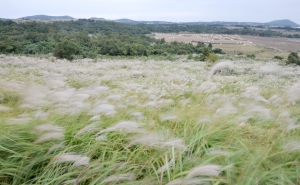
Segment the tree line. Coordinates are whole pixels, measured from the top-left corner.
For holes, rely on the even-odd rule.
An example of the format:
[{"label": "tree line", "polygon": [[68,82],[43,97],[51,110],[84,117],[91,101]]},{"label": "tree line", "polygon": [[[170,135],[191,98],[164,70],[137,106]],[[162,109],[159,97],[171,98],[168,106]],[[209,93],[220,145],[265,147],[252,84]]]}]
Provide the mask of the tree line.
[{"label": "tree line", "polygon": [[240,29],[233,29],[233,30],[218,26],[194,25],[187,25],[173,24],[159,25],[139,24],[133,25],[104,21],[98,21],[82,19],[75,21],[46,23],[40,22],[31,22],[17,23],[11,20],[5,21],[0,21],[0,53],[33,54],[46,54],[51,53],[60,58],[72,59],[74,55],[79,55],[84,58],[88,57],[93,58],[99,55],[122,56],[138,56],[161,55],[177,54],[178,55],[201,54],[209,47],[202,43],[196,45],[177,42],[166,43],[164,39],[159,40],[146,36],[154,32],[169,33],[187,32],[202,33],[237,34],[258,34],[262,36],[282,36],[283,33],[271,31],[256,31],[248,28]]}]

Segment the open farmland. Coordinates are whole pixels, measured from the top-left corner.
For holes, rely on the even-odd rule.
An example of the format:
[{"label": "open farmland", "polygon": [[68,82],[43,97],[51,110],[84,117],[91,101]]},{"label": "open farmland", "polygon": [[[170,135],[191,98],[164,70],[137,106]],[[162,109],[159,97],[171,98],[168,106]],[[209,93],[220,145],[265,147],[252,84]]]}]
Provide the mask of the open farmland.
[{"label": "open farmland", "polygon": [[299,132],[300,92],[300,66],[282,66],[275,62],[236,61],[232,62],[225,61],[211,68],[206,62],[182,61],[143,61],[136,59],[132,60],[84,59],[74,61],[1,55],[0,60],[0,136],[0,181],[2,185],[15,184],[135,184],[153,185],[164,184],[172,185],[187,184],[237,184],[242,185],[265,184],[299,184],[299,166],[300,138]]},{"label": "open farmland", "polygon": [[260,37],[245,35],[231,35],[209,34],[170,34],[156,33],[154,37],[157,39],[161,39],[163,38],[168,42],[175,42],[173,41],[189,43],[203,42],[208,44],[211,43],[214,47],[223,49],[227,52],[255,53],[258,57],[267,58],[272,58],[276,55],[280,55],[286,57],[287,57],[290,52],[295,51],[300,51],[300,39],[292,38],[284,38],[264,37]]}]

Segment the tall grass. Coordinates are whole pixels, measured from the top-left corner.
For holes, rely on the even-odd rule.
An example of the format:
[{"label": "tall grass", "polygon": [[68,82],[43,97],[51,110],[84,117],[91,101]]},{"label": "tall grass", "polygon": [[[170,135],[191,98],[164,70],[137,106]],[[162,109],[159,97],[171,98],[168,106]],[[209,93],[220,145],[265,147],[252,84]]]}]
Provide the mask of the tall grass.
[{"label": "tall grass", "polygon": [[3,56],[0,61],[0,184],[6,185],[33,184],[154,184],[238,184],[242,185],[265,184],[299,184],[299,156],[300,148],[299,123],[300,99],[298,95],[300,67],[280,66],[276,63],[236,61],[226,65],[226,73],[222,71],[215,73],[204,63],[195,62],[167,61],[110,60],[100,59],[96,62],[85,59],[71,62],[63,60],[49,61],[45,59],[39,59],[23,57]]}]

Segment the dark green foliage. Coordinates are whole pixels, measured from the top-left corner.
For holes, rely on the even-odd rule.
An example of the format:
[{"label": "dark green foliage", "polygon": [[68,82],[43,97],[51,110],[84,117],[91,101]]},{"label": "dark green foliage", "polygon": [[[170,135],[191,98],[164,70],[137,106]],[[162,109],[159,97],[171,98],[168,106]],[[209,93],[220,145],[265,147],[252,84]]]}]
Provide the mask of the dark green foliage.
[{"label": "dark green foliage", "polygon": [[287,64],[293,64],[300,65],[300,59],[297,52],[291,52],[289,56],[288,57]]},{"label": "dark green foliage", "polygon": [[55,56],[59,58],[65,58],[69,60],[71,60],[73,59],[73,55],[75,55],[79,54],[79,47],[73,42],[68,40],[64,40],[56,44],[55,48],[54,55]]},{"label": "dark green foliage", "polygon": [[216,48],[212,50],[213,53],[218,54],[225,54],[225,53],[222,49],[218,48]]},{"label": "dark green foliage", "polygon": [[278,56],[274,56],[274,59],[283,60],[285,58],[280,56],[276,55]]},{"label": "dark green foliage", "polygon": [[158,55],[169,56],[170,54],[183,55],[196,53],[197,54],[201,54],[204,44],[200,43],[196,46],[178,42],[167,43],[164,39],[158,40],[145,35],[151,33],[151,28],[142,26],[121,24],[120,23],[106,22],[98,22],[87,20],[79,20],[77,21],[46,23],[29,22],[23,23],[16,23],[8,21],[0,21],[0,32],[2,33],[0,37],[0,53],[34,54],[41,54],[54,53],[54,56],[71,60],[73,59],[74,55],[79,55],[84,58],[94,58],[98,55],[123,56],[141,56]]},{"label": "dark green foliage", "polygon": [[246,58],[255,59],[256,55],[255,57],[255,54],[247,54],[246,56],[248,57]]}]

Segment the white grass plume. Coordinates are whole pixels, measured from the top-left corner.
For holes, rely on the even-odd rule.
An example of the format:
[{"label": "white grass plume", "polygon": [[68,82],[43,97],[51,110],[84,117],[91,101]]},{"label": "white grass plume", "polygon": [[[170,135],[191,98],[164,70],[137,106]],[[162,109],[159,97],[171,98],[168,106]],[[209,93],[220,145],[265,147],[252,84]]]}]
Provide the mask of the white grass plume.
[{"label": "white grass plume", "polygon": [[30,118],[25,117],[23,118],[11,118],[7,120],[7,123],[11,125],[18,125],[21,124],[19,125],[26,124],[27,124],[31,122],[33,120]]},{"label": "white grass plume", "polygon": [[176,138],[167,139],[163,134],[159,133],[149,133],[147,134],[143,134],[137,135],[133,137],[130,139],[131,141],[129,145],[129,146],[136,145],[141,145],[149,147],[161,148],[172,147],[180,149],[186,149],[186,147],[182,139]]},{"label": "white grass plume", "polygon": [[0,112],[5,112],[10,111],[13,109],[11,108],[6,106],[0,105]]},{"label": "white grass plume", "polygon": [[61,149],[66,147],[65,142],[64,142],[54,145],[48,149],[48,153],[52,153],[52,152],[57,150],[60,149]]},{"label": "white grass plume", "polygon": [[197,178],[187,179],[183,178],[180,178],[176,179],[166,184],[167,185],[195,185],[208,184],[206,180],[205,182],[202,178]]},{"label": "white grass plume", "polygon": [[300,81],[296,83],[291,87],[287,90],[286,95],[288,98],[289,102],[293,104],[293,106],[296,102],[297,101],[300,99]]},{"label": "white grass plume", "polygon": [[64,128],[59,126],[57,126],[50,124],[41,124],[43,125],[39,125],[35,127],[34,128],[33,130],[37,132],[64,132]]},{"label": "white grass plume", "polygon": [[101,117],[100,115],[97,115],[92,117],[88,120],[91,121],[98,121],[102,118]]},{"label": "white grass plume", "polygon": [[116,113],[115,108],[113,105],[107,104],[101,104],[96,106],[91,110],[89,112],[90,115],[95,115],[104,114],[110,116],[108,115],[112,115]]},{"label": "white grass plume", "polygon": [[124,174],[114,175],[110,176],[102,181],[100,184],[111,182],[118,182],[127,181],[131,181],[135,179],[136,177],[136,175],[132,173],[126,173]]},{"label": "white grass plume", "polygon": [[160,121],[161,122],[167,122],[165,121],[175,122],[179,119],[178,118],[176,115],[164,115],[166,116],[161,116]]},{"label": "white grass plume", "polygon": [[165,140],[166,140],[165,136],[163,134],[155,133],[147,133],[149,134],[145,134],[137,135],[135,136],[130,139],[131,141],[129,145],[130,146],[139,144],[142,145],[151,147],[155,147],[159,145],[159,144]]},{"label": "white grass plume", "polygon": [[56,156],[52,159],[52,162],[74,162],[73,166],[84,166],[89,164],[90,158],[86,156],[81,155],[74,153],[63,153],[65,154],[60,154]]},{"label": "white grass plume", "polygon": [[64,133],[62,132],[49,132],[51,133],[47,133],[43,135],[36,139],[34,143],[38,144],[40,143],[56,140],[63,140],[64,138]]},{"label": "white grass plume", "polygon": [[210,74],[215,75],[213,74],[221,73],[225,73],[230,72],[230,67],[232,64],[232,62],[226,61],[222,62],[220,62],[213,66],[210,72]]},{"label": "white grass plume", "polygon": [[100,130],[100,122],[96,122],[91,124],[89,125],[88,125],[80,130],[76,133],[75,137],[79,137],[78,136],[83,134],[84,133],[89,132],[93,132],[99,130]]},{"label": "white grass plume", "polygon": [[197,88],[195,92],[198,93],[202,92],[205,93],[212,93],[216,91],[218,87],[217,84],[209,81],[206,81],[204,82]]},{"label": "white grass plume", "polygon": [[217,176],[219,175],[221,171],[221,167],[218,165],[210,164],[206,164],[208,165],[202,165],[193,169],[186,177],[187,179],[191,179],[197,176]]},{"label": "white grass plume", "polygon": [[288,150],[290,152],[300,151],[300,142],[296,141],[292,141],[288,143],[283,146],[283,149]]},{"label": "white grass plume", "polygon": [[109,132],[117,131],[127,133],[134,133],[145,132],[145,130],[139,127],[143,126],[143,124],[132,121],[123,121],[121,122],[120,122],[99,132],[97,135],[100,135],[104,133]]},{"label": "white grass plume", "polygon": [[168,169],[172,167],[174,165],[175,161],[174,159],[171,159],[168,163],[164,165],[157,170],[157,173],[163,173]]},{"label": "white grass plume", "polygon": [[221,117],[234,114],[237,113],[237,108],[235,107],[230,103],[226,103],[223,105],[218,109],[217,110],[215,114],[215,116],[220,117]]}]

